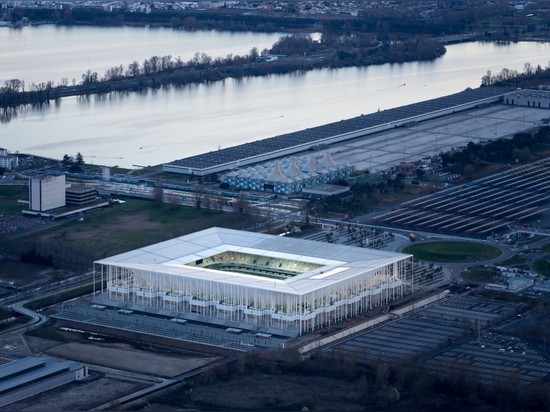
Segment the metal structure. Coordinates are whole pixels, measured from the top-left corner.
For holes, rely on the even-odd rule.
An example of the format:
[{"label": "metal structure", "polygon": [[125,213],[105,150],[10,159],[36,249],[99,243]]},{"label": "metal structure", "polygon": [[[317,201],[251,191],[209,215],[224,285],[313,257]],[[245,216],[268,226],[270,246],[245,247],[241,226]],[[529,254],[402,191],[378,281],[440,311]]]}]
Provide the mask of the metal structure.
[{"label": "metal structure", "polygon": [[513,88],[492,86],[473,89],[468,89],[462,92],[405,106],[360,116],[354,118],[277,136],[173,161],[169,163],[163,164],[163,171],[168,172],[202,176],[223,172],[250,165],[292,155],[309,150],[318,150],[329,145],[393,129],[397,127],[406,127],[424,121],[490,104],[501,102],[505,95],[516,90]]},{"label": "metal structure", "polygon": [[94,262],[96,274],[106,281],[106,289],[102,291],[103,297],[132,307],[141,306],[171,311],[183,317],[187,314],[200,314],[202,318],[214,318],[228,326],[251,325],[258,330],[274,331],[278,330],[293,331],[297,335],[352,317],[402,296],[412,288],[412,256],[403,254],[240,231],[217,228],[212,228]]}]

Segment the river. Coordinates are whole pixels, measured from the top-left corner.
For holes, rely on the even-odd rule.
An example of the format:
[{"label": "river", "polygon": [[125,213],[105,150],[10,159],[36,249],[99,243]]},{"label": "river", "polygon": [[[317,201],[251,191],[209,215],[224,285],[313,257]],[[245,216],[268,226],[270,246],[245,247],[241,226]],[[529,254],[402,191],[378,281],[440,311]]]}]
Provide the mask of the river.
[{"label": "river", "polygon": [[[82,153],[87,163],[125,166],[157,164],[200,153],[353,117],[458,92],[468,87],[478,87],[482,76],[489,70],[497,72],[504,68],[522,71],[525,63],[546,67],[550,59],[550,45],[546,43],[524,42],[503,45],[476,42],[448,46],[446,55],[434,61],[384,65],[361,68],[326,69],[287,75],[276,75],[238,80],[232,79],[214,83],[128,94],[64,99],[58,104],[40,110],[30,109],[19,111],[11,120],[0,125],[0,145],[11,151],[27,152],[60,159],[64,154]],[[245,53],[254,45],[261,49],[270,45],[260,44],[262,40],[273,41],[260,34],[256,44],[255,33],[248,33],[244,35],[249,43],[234,54]],[[96,28],[73,28],[68,35],[79,37],[81,43],[89,44],[87,32]],[[174,52],[157,50],[153,46],[144,56],[168,54],[181,55]],[[105,68],[122,62],[114,59],[102,57]],[[234,34],[214,32],[229,43]],[[200,34],[211,37],[212,32],[193,32],[199,45]],[[113,36],[112,42],[122,47],[125,41]],[[65,67],[61,64],[57,69],[61,77]],[[167,37],[188,33],[173,31]],[[205,47],[204,52],[217,55]],[[142,29],[145,34],[152,30]]]}]

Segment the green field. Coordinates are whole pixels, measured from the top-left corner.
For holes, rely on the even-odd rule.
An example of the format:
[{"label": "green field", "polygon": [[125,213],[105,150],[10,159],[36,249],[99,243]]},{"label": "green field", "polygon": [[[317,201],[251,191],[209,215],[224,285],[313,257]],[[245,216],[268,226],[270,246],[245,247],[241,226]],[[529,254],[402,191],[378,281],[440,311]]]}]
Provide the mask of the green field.
[{"label": "green field", "polygon": [[28,200],[28,187],[25,185],[0,185],[0,213],[12,214],[15,213],[20,214],[22,209],[25,207],[17,204],[18,199],[24,200]]},{"label": "green field", "polygon": [[512,266],[516,265],[525,264],[527,261],[527,259],[523,257],[516,255],[515,255],[510,258],[504,261],[500,262],[500,265],[505,266]]},{"label": "green field", "polygon": [[498,257],[501,253],[499,249],[491,246],[476,243],[452,241],[447,241],[443,242],[439,242],[421,243],[408,246],[402,252],[414,255],[416,259],[427,261],[452,263],[453,262],[473,262],[491,259]]},{"label": "green field", "polygon": [[550,277],[550,262],[546,259],[539,259],[534,262],[533,267],[535,271],[542,275],[546,277]]},{"label": "green field", "polygon": [[31,249],[46,257],[51,255],[55,264],[80,268],[90,269],[92,261],[215,226],[240,229],[250,226],[253,222],[253,218],[246,215],[211,211],[187,207],[177,207],[167,204],[157,204],[151,200],[127,199],[125,203],[102,209],[83,215],[82,220],[72,219],[59,220],[59,225],[12,239],[5,239],[0,242],[0,249],[16,256]]},{"label": "green field", "polygon": [[465,280],[469,281],[480,282],[485,283],[492,282],[496,274],[496,270],[487,268],[477,267],[473,267],[461,273],[461,275]]}]

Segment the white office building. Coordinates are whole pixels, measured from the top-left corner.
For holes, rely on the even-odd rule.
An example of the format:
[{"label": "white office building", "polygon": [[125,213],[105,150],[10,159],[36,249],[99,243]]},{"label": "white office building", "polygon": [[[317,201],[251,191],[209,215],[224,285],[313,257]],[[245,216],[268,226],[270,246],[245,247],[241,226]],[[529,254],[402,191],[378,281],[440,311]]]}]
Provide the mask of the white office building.
[{"label": "white office building", "polygon": [[44,175],[42,176],[32,177],[29,181],[29,210],[41,212],[50,210],[65,206],[66,202],[65,191],[65,175],[54,176]]}]

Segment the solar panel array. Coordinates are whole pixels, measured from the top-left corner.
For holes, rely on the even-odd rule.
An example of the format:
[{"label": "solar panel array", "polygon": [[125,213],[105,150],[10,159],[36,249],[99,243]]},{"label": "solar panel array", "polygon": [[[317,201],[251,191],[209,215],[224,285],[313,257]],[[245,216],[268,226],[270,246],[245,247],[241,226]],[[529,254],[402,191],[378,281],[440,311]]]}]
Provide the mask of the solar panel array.
[{"label": "solar panel array", "polygon": [[462,345],[445,352],[424,363],[427,369],[439,375],[447,377],[456,374],[461,371],[466,371],[478,381],[484,384],[489,384],[501,382],[510,384],[529,384],[545,378],[550,372],[550,363],[546,357],[521,339],[494,333],[483,335],[480,340],[474,339]]},{"label": "solar panel array", "polygon": [[379,361],[390,363],[398,363],[407,359],[415,359],[428,354],[446,345],[450,345],[457,339],[476,332],[478,326],[484,328],[493,322],[505,319],[514,315],[519,308],[519,304],[511,302],[499,302],[488,299],[469,296],[459,296],[446,299],[435,304],[377,328],[357,335],[351,339],[325,350],[325,352],[362,363],[373,363]]},{"label": "solar panel array", "polygon": [[372,218],[376,223],[416,230],[486,236],[509,225],[524,221],[548,210],[547,204],[550,200],[550,157],[527,165],[513,168],[502,173],[478,180],[472,183],[446,190],[401,204],[398,208]]},{"label": "solar panel array", "polygon": [[357,117],[303,130],[223,149],[189,157],[171,162],[166,164],[184,168],[205,169],[248,158],[258,156],[288,148],[305,144],[314,144],[318,141],[332,137],[394,122],[458,106],[480,100],[505,94],[510,92],[514,89],[499,87],[486,87],[474,89],[468,89],[462,92],[439,98]]}]

